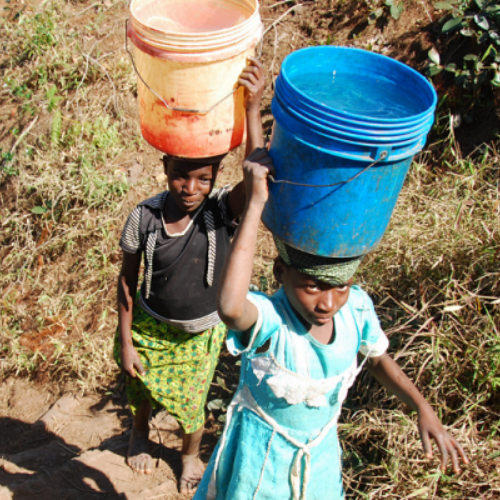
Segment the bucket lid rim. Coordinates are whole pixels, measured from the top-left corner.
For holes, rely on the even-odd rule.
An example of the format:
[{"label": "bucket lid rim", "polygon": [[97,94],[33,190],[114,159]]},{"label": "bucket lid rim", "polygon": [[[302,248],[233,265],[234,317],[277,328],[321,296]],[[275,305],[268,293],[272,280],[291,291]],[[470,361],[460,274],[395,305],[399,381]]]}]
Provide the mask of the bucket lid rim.
[{"label": "bucket lid rim", "polygon": [[211,62],[225,59],[239,55],[255,47],[261,38],[262,28],[262,24],[260,28],[252,37],[247,37],[235,43],[229,45],[203,48],[199,47],[188,50],[183,50],[179,47],[174,47],[158,46],[142,38],[138,33],[133,30],[129,31],[128,35],[132,43],[138,50],[158,59],[170,61],[199,62]]},{"label": "bucket lid rim", "polygon": [[[274,97],[282,101],[285,106],[297,113],[303,115],[302,111],[306,108],[314,118],[328,126],[344,128],[369,132],[366,128],[370,127],[376,132],[391,134],[410,133],[420,130],[429,120],[433,120],[434,114],[434,109],[431,109],[428,113],[417,120],[413,121],[394,123],[380,123],[372,121],[366,121],[349,119],[341,115],[334,113],[327,113],[326,111],[315,106],[316,101],[311,102],[309,101],[301,102],[302,96],[293,96],[296,98],[291,101],[283,90],[278,78],[275,88],[275,93]],[[293,104],[298,102],[302,105],[299,107]]]},{"label": "bucket lid rim", "polygon": [[[415,141],[409,144],[410,148],[405,150],[399,149],[402,146],[397,144],[396,149],[392,149],[388,156],[380,162],[379,166],[390,163],[398,162],[413,156],[422,150],[425,140],[421,141]],[[327,148],[323,146],[315,145],[315,149],[331,155],[336,156],[355,161],[372,162],[375,158],[372,156],[366,154],[366,151],[341,151],[334,149],[330,146]],[[338,138],[335,138],[339,141],[349,144],[354,144],[371,150],[375,150],[380,147],[384,148],[384,145],[365,144],[361,143],[355,143]],[[304,144],[309,145],[312,144],[300,136],[295,136],[295,140]],[[284,128],[286,128],[283,124],[279,124]],[[272,150],[272,142],[271,144],[271,152]]]},{"label": "bucket lid rim", "polygon": [[[402,124],[417,121],[424,119],[427,114],[434,113],[437,102],[437,94],[431,83],[420,73],[410,66],[390,57],[355,47],[343,46],[337,46],[308,47],[299,49],[287,55],[282,64],[278,79],[282,78],[295,94],[300,96],[303,100],[309,103],[313,103],[316,107],[322,110],[328,110],[331,114],[350,119],[352,118],[370,123],[372,122],[386,124]],[[432,101],[426,110],[409,118],[376,118],[340,110],[337,110],[318,101],[310,97],[295,86],[286,74],[286,69],[297,55],[306,51],[317,52],[319,51],[330,52],[334,50],[339,51],[353,51],[362,52],[372,57],[383,59],[412,74],[422,83],[422,87],[428,90]],[[278,80],[275,84],[279,86]]]},{"label": "bucket lid rim", "polygon": [[[365,158],[363,150],[367,148],[372,149],[391,147],[392,153],[384,161],[389,161],[414,154],[421,149],[420,143],[424,143],[427,135],[430,129],[430,126],[420,134],[412,138],[407,138],[402,141],[395,141],[390,138],[386,140],[374,140],[370,138],[358,137],[355,141],[347,135],[337,134],[329,134],[330,130],[325,127],[317,127],[315,122],[302,124],[310,130],[314,130],[314,134],[324,137],[325,139],[351,145],[359,149],[359,152],[351,151],[337,151],[336,153],[342,156],[353,158]],[[312,144],[300,131],[290,129],[288,125],[291,120],[279,120],[280,114],[284,112],[282,109],[278,110],[273,100],[272,107],[272,111],[278,125],[293,134],[295,139],[305,143]],[[316,145],[314,147],[327,150],[323,147]],[[302,118],[297,118],[300,122]],[[405,151],[409,146],[409,150]]]},{"label": "bucket lid rim", "polygon": [[[211,41],[209,40],[181,40],[177,41],[173,40],[169,43],[163,43],[147,37],[148,33],[144,33],[131,27],[134,35],[150,45],[159,48],[165,47],[166,49],[178,47],[180,51],[184,48],[187,49],[196,50],[201,47],[206,47],[215,50],[220,47],[228,46],[243,42],[244,41],[253,37],[262,30],[262,25],[260,25],[255,29],[244,34],[246,36],[241,36],[230,39],[225,38],[220,42],[215,39]],[[213,42],[219,42],[217,45]]]},{"label": "bucket lid rim", "polygon": [[[357,134],[355,130],[339,128],[335,126],[316,122],[290,108],[285,106],[285,113],[293,114],[295,118],[319,130],[323,130],[327,134],[331,131],[332,138],[342,137],[346,137],[363,141],[375,141],[389,142],[392,144],[397,143],[401,145],[416,139],[424,135],[427,135],[432,125],[433,120],[428,120],[418,131],[398,134],[399,133],[388,134],[383,132],[379,135],[375,134],[367,134],[361,133]],[[276,104],[273,99],[272,107],[274,112]]]}]

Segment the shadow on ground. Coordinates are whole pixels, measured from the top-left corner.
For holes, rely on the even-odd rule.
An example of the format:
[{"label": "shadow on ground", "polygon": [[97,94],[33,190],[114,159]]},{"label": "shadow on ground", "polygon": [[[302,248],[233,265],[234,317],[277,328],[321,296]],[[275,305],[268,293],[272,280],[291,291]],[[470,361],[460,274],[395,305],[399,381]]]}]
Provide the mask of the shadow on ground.
[{"label": "shadow on ground", "polygon": [[[42,389],[34,390],[33,385],[23,381],[15,382],[3,386],[0,396],[4,403],[0,413],[0,500],[81,500],[106,499],[145,500],[149,498],[160,498],[164,500],[179,500],[185,498],[177,492],[177,481],[180,471],[180,451],[181,443],[177,422],[165,412],[157,414],[151,421],[150,443],[154,462],[154,473],[148,476],[135,473],[126,465],[126,456],[131,420],[123,395],[76,397],[70,394],[63,395],[47,411],[48,405],[42,406],[48,395]],[[41,417],[32,417],[32,410],[38,401],[41,412]],[[27,411],[24,419],[22,413],[23,400]]]},{"label": "shadow on ground", "polygon": [[[3,487],[0,491],[0,499],[18,500],[29,498],[59,500],[74,498],[85,499],[101,498],[103,493],[109,498],[118,499],[127,497],[119,494],[105,473],[88,465],[82,460],[81,449],[67,443],[55,434],[46,430],[43,423],[28,424],[11,418],[0,418],[0,435],[9,437],[3,440],[0,446],[1,460],[0,483]],[[11,449],[13,453],[4,453]]]}]

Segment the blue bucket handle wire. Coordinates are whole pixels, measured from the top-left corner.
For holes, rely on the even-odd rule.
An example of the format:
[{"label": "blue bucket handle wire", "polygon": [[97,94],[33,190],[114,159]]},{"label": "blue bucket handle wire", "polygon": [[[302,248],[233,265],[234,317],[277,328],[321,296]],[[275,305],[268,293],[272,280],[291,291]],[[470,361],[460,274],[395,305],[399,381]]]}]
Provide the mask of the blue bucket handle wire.
[{"label": "blue bucket handle wire", "polygon": [[333,187],[350,183],[381,161],[385,159],[388,155],[388,151],[382,151],[378,159],[373,162],[366,167],[362,170],[347,180],[331,184],[323,185],[308,184],[302,183],[286,180],[276,180],[273,175],[268,175],[268,179],[275,184],[287,184],[299,186],[303,187],[318,188],[322,188]]}]

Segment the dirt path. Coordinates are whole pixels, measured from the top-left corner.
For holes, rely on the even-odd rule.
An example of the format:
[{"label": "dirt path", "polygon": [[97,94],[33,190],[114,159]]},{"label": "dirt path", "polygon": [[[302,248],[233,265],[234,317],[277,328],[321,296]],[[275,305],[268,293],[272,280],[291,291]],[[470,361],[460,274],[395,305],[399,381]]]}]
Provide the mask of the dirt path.
[{"label": "dirt path", "polygon": [[[76,397],[69,392],[58,398],[45,386],[10,378],[0,390],[0,500],[82,500],[102,498],[111,499],[143,500],[150,499],[175,500],[186,498],[177,493],[177,480],[180,470],[180,441],[177,422],[165,412],[159,413],[152,419],[150,436],[155,468],[151,476],[134,473],[126,464],[125,459],[130,431],[131,419],[122,394],[112,394],[101,397],[97,395]],[[205,444],[204,451],[210,453]]]}]

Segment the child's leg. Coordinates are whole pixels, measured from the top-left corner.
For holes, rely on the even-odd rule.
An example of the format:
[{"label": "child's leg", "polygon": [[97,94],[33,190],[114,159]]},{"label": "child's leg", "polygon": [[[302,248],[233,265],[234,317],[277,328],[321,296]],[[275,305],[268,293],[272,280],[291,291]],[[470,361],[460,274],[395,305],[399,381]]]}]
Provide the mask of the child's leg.
[{"label": "child's leg", "polygon": [[[149,426],[148,424],[152,408],[150,400],[148,398],[148,392],[140,379],[136,378],[127,377],[126,382],[126,391],[129,404],[133,412],[133,424],[127,454],[127,464],[135,471],[150,474],[152,473],[152,459],[149,453]],[[113,355],[119,367],[122,368],[120,356],[120,345],[117,331],[114,341]]]},{"label": "child's leg", "polygon": [[203,426],[192,434],[187,434],[182,430],[182,434],[183,445],[182,450],[182,463],[183,467],[182,474],[180,481],[180,492],[183,494],[191,494],[195,492],[197,487],[201,480],[205,469],[204,465],[200,458],[200,445],[204,430],[204,426]]},{"label": "child's leg", "polygon": [[151,404],[149,400],[143,399],[133,418],[133,425],[127,455],[127,464],[135,471],[147,474],[152,474],[153,470],[152,465],[152,458],[149,451],[149,426],[148,424],[151,412]]}]

